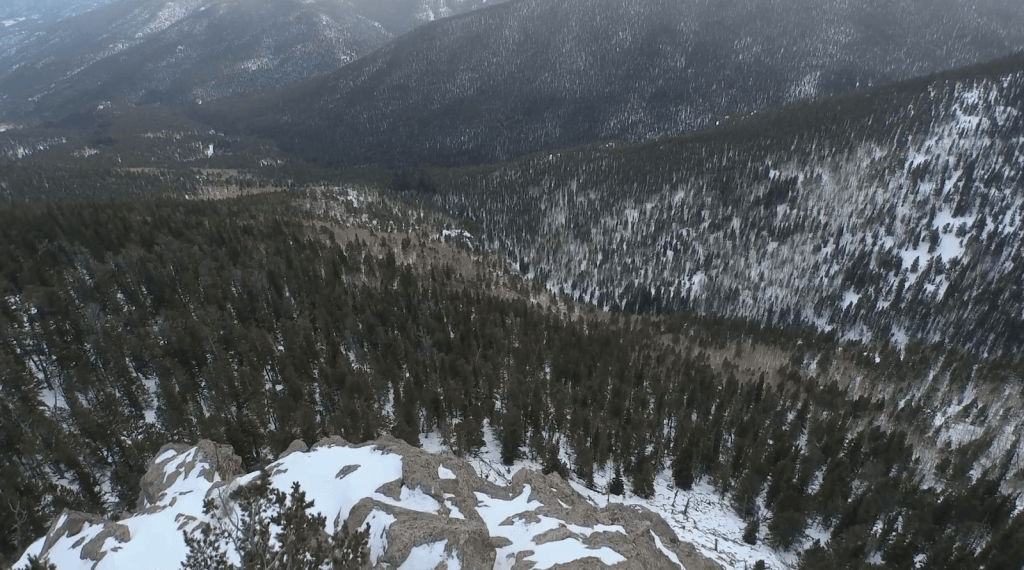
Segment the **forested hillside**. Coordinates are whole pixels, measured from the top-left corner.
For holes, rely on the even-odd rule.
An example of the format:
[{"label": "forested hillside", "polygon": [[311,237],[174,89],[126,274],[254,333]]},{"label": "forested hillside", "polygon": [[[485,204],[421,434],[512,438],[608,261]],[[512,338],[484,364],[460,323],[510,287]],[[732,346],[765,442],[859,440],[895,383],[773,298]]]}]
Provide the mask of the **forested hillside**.
[{"label": "forested hillside", "polygon": [[533,156],[513,162],[465,170],[435,171],[422,188],[437,191],[426,198],[477,226],[485,243],[505,250],[522,271],[571,296],[604,307],[649,312],[684,311],[741,318],[778,326],[813,325],[843,337],[890,341],[899,349],[911,338],[992,354],[1019,354],[1024,345],[1024,299],[1019,285],[1024,277],[1024,200],[1020,194],[1024,181],[1024,57],[1018,56],[971,70],[853,96],[819,100],[747,117],[706,133],[639,146],[598,146]]},{"label": "forested hillside", "polygon": [[1010,0],[875,1],[747,0],[732,2],[683,2],[675,0],[521,0],[428,24],[337,71],[284,92],[248,102],[237,101],[195,111],[225,131],[255,133],[276,140],[284,149],[324,165],[400,164],[405,166],[466,164],[505,159],[531,151],[575,145],[601,139],[648,140],[706,127],[731,116],[820,95],[847,93],[875,85],[1004,56],[1024,46],[1024,9]]},{"label": "forested hillside", "polygon": [[[592,483],[595,472],[614,473],[608,492],[650,496],[655,474],[667,469],[682,491],[701,481],[712,483],[749,523],[746,538],[782,549],[805,548],[803,568],[881,559],[896,568],[945,568],[952,558],[970,567],[1011,568],[1019,559],[1024,517],[1015,515],[1016,460],[982,461],[983,444],[943,449],[928,440],[929,411],[921,405],[857,396],[822,376],[830,367],[864,375],[874,360],[846,357],[860,350],[808,332],[719,319],[647,318],[601,312],[545,293],[479,251],[472,237],[435,215],[404,206],[369,189],[352,187],[288,194],[273,193],[218,202],[145,199],[30,204],[0,209],[0,288],[0,377],[3,387],[0,415],[4,557],[16,556],[65,507],[116,514],[136,503],[139,478],[160,445],[206,437],[231,444],[248,470],[266,464],[297,437],[311,442],[331,433],[359,443],[388,432],[415,444],[430,431],[464,455],[481,446],[484,426],[496,429],[505,462],[526,454],[543,460],[545,468]],[[885,360],[889,372],[920,378],[913,361]],[[812,544],[805,534],[833,537],[827,545]],[[803,365],[817,359],[817,373]]]},{"label": "forested hillside", "polygon": [[[506,480],[524,462],[567,479],[581,496],[669,507],[670,528],[704,557],[737,566],[766,558],[792,569],[1021,569],[1024,554],[1024,52],[953,71],[940,70],[1008,53],[1024,44],[1024,14],[1017,2],[744,0],[717,5],[665,0],[485,0],[211,1],[120,0],[54,27],[65,41],[39,36],[0,73],[0,105],[15,119],[0,128],[0,567],[19,559],[65,509],[102,513],[108,523],[144,507],[141,478],[162,446],[206,439],[230,445],[246,473],[268,466],[295,441],[339,436],[355,444],[388,436],[454,453]],[[97,39],[74,21],[113,30]],[[270,89],[315,75],[323,75],[280,92]],[[85,545],[63,548],[73,560]]]}]

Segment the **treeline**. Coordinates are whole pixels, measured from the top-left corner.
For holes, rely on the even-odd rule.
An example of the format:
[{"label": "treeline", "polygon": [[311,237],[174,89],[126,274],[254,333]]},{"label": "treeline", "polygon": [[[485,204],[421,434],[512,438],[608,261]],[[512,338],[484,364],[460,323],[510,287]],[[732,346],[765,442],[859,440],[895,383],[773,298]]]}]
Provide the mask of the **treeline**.
[{"label": "treeline", "polygon": [[48,160],[34,160],[21,163],[0,162],[0,203],[8,207],[30,202],[50,202],[62,200],[86,200],[144,198],[163,195],[183,196],[198,192],[199,181],[189,169],[176,170],[134,169],[100,166],[69,166],[56,164]]},{"label": "treeline", "polygon": [[[700,346],[729,345],[729,322],[653,320],[614,314],[604,321],[570,304],[568,313],[528,301],[533,290],[501,290],[493,274],[460,270],[459,262],[426,264],[413,261],[430,245],[419,238],[372,244],[358,238],[341,244],[298,203],[277,193],[224,202],[147,201],[69,202],[0,209],[0,373],[5,397],[0,402],[0,501],[4,558],[15,556],[65,507],[114,513],[133,508],[148,460],[163,443],[209,438],[230,443],[250,470],[266,464],[295,438],[311,441],[332,433],[358,443],[389,432],[416,445],[420,432],[436,430],[461,454],[480,447],[485,424],[497,430],[506,462],[527,454],[545,459],[546,469],[572,471],[586,482],[605,466],[621,474],[624,487],[641,496],[652,494],[655,474],[668,467],[680,489],[709,480],[751,524],[747,538],[793,548],[813,523],[833,532],[830,543],[807,551],[804,567],[858,567],[879,556],[892,568],[941,567],[954,555],[971,567],[999,568],[1020,560],[1024,523],[999,487],[1006,470],[970,473],[975,456],[958,449],[938,489],[924,487],[907,433],[878,427],[871,419],[883,403],[852,397],[801,372],[798,360],[754,381],[739,381],[735,367],[716,368]],[[920,421],[927,410],[907,406],[906,421]],[[569,448],[570,465],[558,461],[558,446]]]}]

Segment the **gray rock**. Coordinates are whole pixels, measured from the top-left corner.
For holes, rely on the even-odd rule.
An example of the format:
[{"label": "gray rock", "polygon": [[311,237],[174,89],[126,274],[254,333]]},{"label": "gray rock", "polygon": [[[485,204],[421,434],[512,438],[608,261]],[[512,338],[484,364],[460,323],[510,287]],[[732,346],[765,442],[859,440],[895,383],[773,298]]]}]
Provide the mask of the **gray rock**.
[{"label": "gray rock", "polygon": [[305,453],[310,449],[301,439],[295,439],[289,446],[279,457],[278,459],[281,460],[294,453],[299,452]]},{"label": "gray rock", "polygon": [[[387,548],[377,561],[376,568],[396,568],[406,561],[414,548],[446,540],[446,555],[456,556],[464,569],[493,569],[498,549],[512,545],[506,538],[491,535],[483,519],[477,511],[477,492],[497,499],[511,500],[530,488],[529,500],[541,503],[541,508],[509,517],[516,520],[536,523],[543,517],[564,521],[564,525],[540,534],[533,540],[539,545],[566,539],[577,539],[588,548],[610,548],[626,559],[613,568],[644,570],[679,570],[657,547],[653,539],[656,533],[664,547],[674,553],[687,570],[719,570],[721,566],[702,556],[692,545],[681,543],[668,525],[659,515],[643,507],[614,504],[599,509],[581,496],[562,477],[521,469],[514,475],[509,487],[498,486],[480,477],[466,461],[451,455],[432,454],[387,436],[371,444],[383,451],[399,455],[403,458],[402,479],[382,485],[378,493],[396,500],[404,488],[419,490],[442,505],[453,504],[465,519],[452,518],[446,506],[436,514],[412,511],[365,498],[352,511],[346,523],[352,531],[362,526],[373,511],[378,510],[396,518],[386,533]],[[588,570],[608,567],[592,556],[555,568]],[[515,553],[514,570],[526,570],[534,566],[534,562],[526,559],[533,551],[525,550]],[[592,531],[598,525],[621,526],[625,533]],[[313,449],[335,445],[349,445],[334,439],[319,442]],[[454,473],[457,479],[442,479],[439,474],[439,465]],[[575,532],[566,525],[584,528],[587,532]]]},{"label": "gray rock", "polygon": [[137,510],[142,511],[148,507],[157,503],[160,495],[173,484],[176,479],[171,479],[165,476],[164,467],[172,458],[157,464],[156,460],[162,456],[168,451],[173,451],[177,454],[186,452],[190,447],[183,444],[166,444],[160,448],[140,481],[140,493],[137,503]]}]

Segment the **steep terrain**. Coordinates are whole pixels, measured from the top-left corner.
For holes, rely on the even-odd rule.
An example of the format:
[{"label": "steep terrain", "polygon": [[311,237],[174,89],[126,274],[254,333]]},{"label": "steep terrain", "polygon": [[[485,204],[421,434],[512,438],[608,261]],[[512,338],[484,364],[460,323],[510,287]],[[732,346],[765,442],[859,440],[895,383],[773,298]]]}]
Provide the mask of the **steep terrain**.
[{"label": "steep terrain", "polygon": [[913,338],[976,350],[980,354],[1017,354],[1024,346],[1024,302],[1019,285],[1024,277],[1024,203],[1020,190],[1024,181],[1024,57],[1019,56],[930,81],[917,81],[856,96],[818,101],[752,116],[705,134],[634,147],[611,145],[537,155],[514,162],[460,171],[436,171],[434,202],[476,224],[488,244],[505,249],[522,270],[541,279],[552,289],[603,306],[647,312],[683,310],[780,325],[813,325],[843,337],[890,341],[900,349]]},{"label": "steep terrain", "polygon": [[[715,8],[665,2],[526,0],[490,7],[472,2],[224,3],[142,3],[132,0],[82,15],[118,22],[129,47],[95,60],[82,47],[85,69],[18,111],[49,114],[51,121],[0,124],[0,567],[44,551],[63,567],[135,565],[139,551],[181,560],[185,529],[221,520],[201,513],[202,496],[223,498],[224,482],[267,466],[280,488],[302,479],[327,527],[372,523],[371,557],[379,566],[544,567],[563,561],[581,568],[620,559],[653,567],[754,567],[801,569],[1019,570],[1024,562],[1024,231],[1024,55],[881,87],[864,86],[1006,50],[1015,42],[1020,6],[884,4],[729,2]],[[257,38],[238,27],[297,22],[352,15],[387,37],[421,22],[480,6],[474,13],[425,24],[319,80],[243,102],[233,96],[315,72],[280,61],[240,81],[222,66]],[[199,55],[162,75],[149,65],[181,40],[222,38],[225,48],[207,68]],[[462,163],[580,140],[587,145],[457,169],[413,166],[423,161]],[[74,70],[52,38],[40,40],[54,59],[20,67],[7,78]],[[395,164],[399,169],[327,170],[301,162],[289,149],[329,164]],[[268,49],[332,50],[345,43],[296,44],[270,33]],[[641,139],[705,124],[707,130],[644,143],[590,139]],[[802,96],[851,91],[749,113],[744,111]],[[608,112],[637,119],[607,127]]]},{"label": "steep terrain", "polygon": [[396,0],[389,2],[310,0],[121,0],[58,23],[12,42],[0,55],[0,109],[8,119],[62,118],[75,113],[86,114],[108,105],[196,104],[228,96],[263,91],[336,70],[424,21],[476,7],[477,3],[466,0]]},{"label": "steep terrain", "polygon": [[[18,182],[57,192],[52,204],[22,203],[0,208],[0,389],[0,461],[1,555],[12,561],[42,536],[65,508],[117,517],[138,503],[140,479],[165,442],[213,438],[230,444],[248,472],[271,462],[297,437],[311,442],[332,434],[363,443],[385,435],[467,457],[487,456],[491,476],[525,460],[571,481],[575,489],[601,506],[610,501],[657,506],[679,539],[693,543],[704,555],[734,567],[760,559],[791,568],[818,569],[826,558],[854,565],[880,558],[937,569],[956,556],[967,567],[1012,568],[1024,535],[1024,516],[1017,507],[1022,480],[1019,382],[1011,381],[1020,361],[989,361],[985,384],[971,381],[972,363],[936,346],[909,345],[904,355],[794,327],[774,328],[748,321],[686,315],[654,318],[602,313],[519,278],[503,260],[488,254],[479,239],[444,216],[405,204],[366,185],[318,183],[299,188],[288,174],[260,180],[257,173],[69,168],[19,177]],[[90,181],[83,192],[112,186],[113,199],[70,194],[78,179]]]},{"label": "steep terrain", "polygon": [[1019,3],[1000,0],[962,2],[870,1],[748,0],[720,3],[667,0],[520,0],[419,28],[364,59],[285,94],[203,113],[220,124],[274,138],[285,148],[322,164],[460,164],[506,158],[536,149],[569,146],[598,139],[646,140],[705,127],[730,116],[813,96],[849,92],[877,84],[1003,56],[1024,45],[1024,10]]},{"label": "steep terrain", "polygon": [[821,377],[832,377],[861,396],[887,401],[885,415],[897,422],[908,405],[930,409],[928,422],[910,427],[930,442],[953,449],[975,446],[976,457],[989,464],[1016,464],[1024,426],[1019,420],[1022,340],[1024,336],[1024,245],[1021,159],[1024,155],[1024,59],[1019,56],[941,77],[751,116],[707,133],[640,146],[601,146],[544,154],[494,166],[450,172],[438,171],[423,187],[438,194],[424,198],[465,219],[487,245],[505,250],[522,272],[571,297],[612,309],[658,313],[679,311],[785,327],[811,327],[873,346],[861,359],[870,371],[860,376],[832,375],[828,362],[804,354],[795,358]]},{"label": "steep terrain", "polygon": [[[612,504],[602,508],[593,505],[558,476],[521,469],[503,486],[480,477],[467,462],[454,456],[436,456],[390,438],[357,447],[335,438],[321,441],[311,449],[296,440],[279,460],[266,467],[272,486],[286,492],[298,482],[313,503],[310,511],[324,515],[328,534],[346,524],[352,531],[369,525],[369,560],[372,568],[443,568],[454,569],[588,568],[717,570],[722,567],[697,554],[691,545],[680,543],[665,521],[650,511]],[[95,561],[94,570],[129,567],[138,570],[179,567],[187,552],[181,531],[198,534],[199,525],[226,525],[235,508],[229,496],[234,489],[251,483],[257,474],[241,474],[241,461],[229,448],[204,441],[196,447],[169,445],[161,448],[145,474],[137,511],[117,521],[66,511],[53,524],[48,534],[29,548],[19,567],[32,555],[45,557],[60,570],[78,568],[83,560]],[[208,515],[203,512],[204,499],[216,500],[219,508]]]}]

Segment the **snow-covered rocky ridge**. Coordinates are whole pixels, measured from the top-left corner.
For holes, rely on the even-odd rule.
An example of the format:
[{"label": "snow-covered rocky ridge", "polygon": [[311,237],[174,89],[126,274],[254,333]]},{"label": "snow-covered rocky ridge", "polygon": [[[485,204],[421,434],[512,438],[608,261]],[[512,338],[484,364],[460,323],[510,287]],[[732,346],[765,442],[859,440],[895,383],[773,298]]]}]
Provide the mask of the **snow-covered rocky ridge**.
[{"label": "snow-covered rocky ridge", "polygon": [[[695,570],[720,568],[718,564],[700,555],[692,544],[681,542],[663,518],[641,506],[612,503],[599,508],[558,476],[521,468],[503,486],[481,477],[468,462],[451,455],[432,454],[388,437],[356,447],[338,438],[328,438],[309,448],[297,440],[268,470],[273,486],[286,491],[297,481],[315,503],[311,510],[325,515],[329,532],[347,523],[350,529],[370,525],[370,559],[374,568],[427,569],[492,568],[496,569],[597,568],[683,568]],[[60,569],[178,568],[187,553],[182,531],[190,532],[203,522],[210,522],[202,507],[205,498],[221,496],[254,479],[257,473],[242,475],[241,461],[229,447],[202,440],[196,447],[174,444],[162,447],[144,477],[137,512],[118,521],[68,511],[54,521],[47,535],[33,544],[14,567],[26,565],[29,555],[44,555]]]}]

